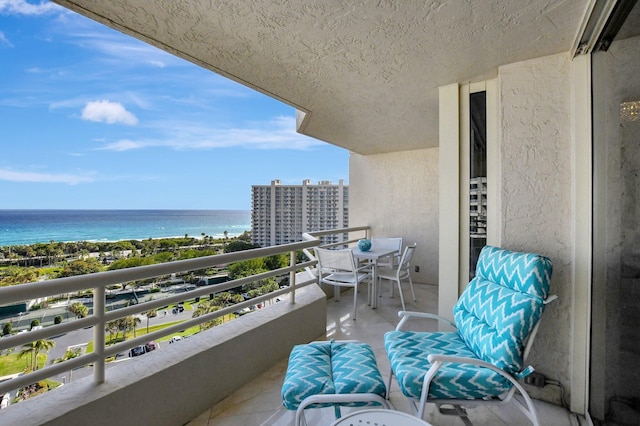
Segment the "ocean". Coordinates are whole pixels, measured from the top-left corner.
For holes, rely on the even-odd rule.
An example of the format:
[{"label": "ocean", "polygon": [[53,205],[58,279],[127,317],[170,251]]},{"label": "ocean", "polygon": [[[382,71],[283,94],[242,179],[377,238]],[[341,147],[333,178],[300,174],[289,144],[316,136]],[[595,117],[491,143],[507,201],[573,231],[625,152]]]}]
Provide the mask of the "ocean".
[{"label": "ocean", "polygon": [[182,237],[186,234],[192,237],[201,237],[203,233],[214,238],[223,237],[226,230],[230,238],[251,230],[251,212],[243,210],[0,210],[0,246],[17,245],[25,245],[37,243],[84,241],[113,241],[133,239],[139,240],[151,238]]}]

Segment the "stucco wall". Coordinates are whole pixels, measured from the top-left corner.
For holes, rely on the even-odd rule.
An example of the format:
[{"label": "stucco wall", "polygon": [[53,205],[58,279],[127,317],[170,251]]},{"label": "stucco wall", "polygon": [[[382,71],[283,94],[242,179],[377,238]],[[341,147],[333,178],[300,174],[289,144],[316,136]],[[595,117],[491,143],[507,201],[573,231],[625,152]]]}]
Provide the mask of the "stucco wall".
[{"label": "stucco wall", "polygon": [[[572,171],[571,62],[568,54],[560,54],[500,67],[498,81],[501,170],[501,193],[502,201],[500,224],[502,246],[514,250],[535,252],[548,256],[554,264],[551,292],[560,299],[547,307],[529,361],[540,372],[549,378],[560,381],[569,390],[571,359],[572,290],[571,286],[572,240]],[[544,390],[532,389],[532,396],[559,402],[558,388],[547,386]]]},{"label": "stucco wall", "polygon": [[438,149],[417,150],[376,155],[364,156],[351,153],[349,165],[350,175],[349,179],[350,193],[349,205],[351,226],[370,225],[373,236],[401,236],[404,244],[416,242],[417,246],[413,263],[421,267],[419,273],[412,272],[412,277],[415,283],[437,284],[438,280]]}]

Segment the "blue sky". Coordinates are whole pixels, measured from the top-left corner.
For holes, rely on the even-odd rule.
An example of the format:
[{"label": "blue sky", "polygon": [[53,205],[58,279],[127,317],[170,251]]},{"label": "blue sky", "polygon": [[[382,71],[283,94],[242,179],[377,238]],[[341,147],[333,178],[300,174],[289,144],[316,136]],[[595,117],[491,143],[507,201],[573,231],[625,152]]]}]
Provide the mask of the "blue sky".
[{"label": "blue sky", "polygon": [[348,181],[348,151],[295,133],[295,109],[289,106],[49,2],[27,2],[23,0],[0,0],[0,209],[105,209],[250,209],[251,185],[267,185],[275,178],[286,184],[301,184],[302,179]]}]

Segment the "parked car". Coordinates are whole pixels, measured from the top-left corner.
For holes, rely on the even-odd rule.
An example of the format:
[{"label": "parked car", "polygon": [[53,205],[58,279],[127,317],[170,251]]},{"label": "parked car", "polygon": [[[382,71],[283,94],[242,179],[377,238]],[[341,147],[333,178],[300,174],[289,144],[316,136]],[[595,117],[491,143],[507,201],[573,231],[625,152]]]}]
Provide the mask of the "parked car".
[{"label": "parked car", "polygon": [[250,307],[246,307],[238,311],[236,311],[233,313],[237,316],[242,316],[251,312],[256,309],[252,306],[250,309]]},{"label": "parked car", "polygon": [[133,357],[143,355],[148,352],[145,345],[140,345],[133,348],[129,351],[129,357]]},{"label": "parked car", "polygon": [[159,344],[154,341],[149,341],[151,342],[147,342],[145,345],[146,352],[149,352],[154,350],[159,349]]},{"label": "parked car", "polygon": [[174,343],[182,340],[182,337],[178,335],[174,336],[169,340],[169,343]]}]

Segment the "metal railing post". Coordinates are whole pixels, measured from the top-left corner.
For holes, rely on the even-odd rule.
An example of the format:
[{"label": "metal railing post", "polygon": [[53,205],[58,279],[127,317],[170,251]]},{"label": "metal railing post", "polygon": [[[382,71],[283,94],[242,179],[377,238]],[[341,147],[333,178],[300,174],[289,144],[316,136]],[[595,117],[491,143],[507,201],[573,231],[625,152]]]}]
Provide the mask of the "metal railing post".
[{"label": "metal railing post", "polygon": [[[296,277],[296,273],[295,269],[289,272],[289,282],[291,289],[292,290],[290,294],[291,304],[295,304],[295,291]],[[290,255],[290,266],[293,266],[292,267],[296,265],[296,252],[291,250]]]},{"label": "metal railing post", "polygon": [[93,314],[96,318],[98,320],[96,325],[94,325],[94,353],[98,356],[94,364],[94,380],[96,384],[102,384],[105,380],[105,358],[104,354],[105,348],[105,299],[105,286],[95,287],[93,291]]}]

